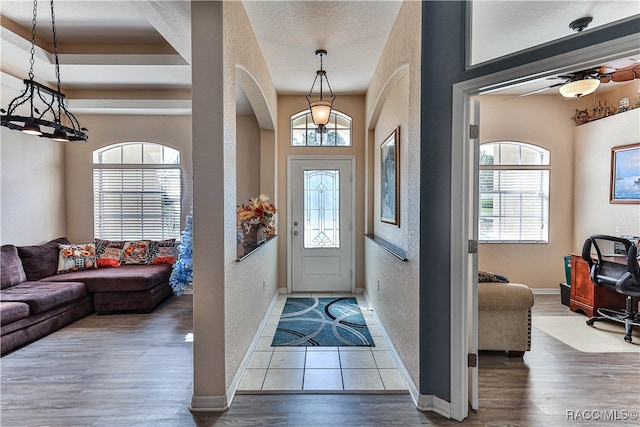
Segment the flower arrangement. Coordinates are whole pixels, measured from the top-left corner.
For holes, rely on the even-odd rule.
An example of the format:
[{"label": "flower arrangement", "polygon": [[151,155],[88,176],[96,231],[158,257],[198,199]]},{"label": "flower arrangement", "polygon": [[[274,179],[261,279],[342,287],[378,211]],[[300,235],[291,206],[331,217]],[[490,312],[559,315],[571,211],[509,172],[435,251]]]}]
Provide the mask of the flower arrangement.
[{"label": "flower arrangement", "polygon": [[[254,244],[275,234],[275,215],[277,211],[276,207],[272,204],[268,202],[269,198],[261,193],[257,198],[251,199],[245,204],[237,207],[237,225],[238,229],[243,235],[243,243],[248,244]],[[263,236],[262,240],[258,236]]]}]

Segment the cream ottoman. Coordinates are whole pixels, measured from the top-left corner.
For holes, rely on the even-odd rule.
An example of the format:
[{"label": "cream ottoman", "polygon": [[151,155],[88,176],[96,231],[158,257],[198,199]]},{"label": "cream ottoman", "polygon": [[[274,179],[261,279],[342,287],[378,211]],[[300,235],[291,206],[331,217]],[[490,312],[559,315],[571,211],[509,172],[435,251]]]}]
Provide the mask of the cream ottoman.
[{"label": "cream ottoman", "polygon": [[525,351],[531,350],[531,308],[534,303],[533,293],[528,286],[522,284],[490,282],[491,283],[478,283],[478,350],[506,351],[510,357],[522,357]]}]

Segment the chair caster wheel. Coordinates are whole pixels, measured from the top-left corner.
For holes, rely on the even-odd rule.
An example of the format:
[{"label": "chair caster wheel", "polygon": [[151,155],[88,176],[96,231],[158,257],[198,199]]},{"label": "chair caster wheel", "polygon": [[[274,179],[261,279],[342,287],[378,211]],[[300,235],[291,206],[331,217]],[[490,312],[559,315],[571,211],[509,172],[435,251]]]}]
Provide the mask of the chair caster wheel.
[{"label": "chair caster wheel", "polygon": [[590,319],[589,318],[586,322],[587,325],[589,326],[593,326],[594,324],[594,320]]},{"label": "chair caster wheel", "polygon": [[624,339],[627,343],[631,343],[632,341],[632,337],[627,335],[626,336],[625,334]]}]

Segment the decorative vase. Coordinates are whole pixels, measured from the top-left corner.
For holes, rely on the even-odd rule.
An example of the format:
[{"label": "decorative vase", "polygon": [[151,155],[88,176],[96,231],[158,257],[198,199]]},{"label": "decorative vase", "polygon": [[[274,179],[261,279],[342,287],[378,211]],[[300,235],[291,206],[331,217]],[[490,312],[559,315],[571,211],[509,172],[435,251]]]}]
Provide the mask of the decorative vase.
[{"label": "decorative vase", "polygon": [[244,245],[257,245],[262,243],[266,241],[266,237],[262,226],[257,224],[251,224],[247,232],[243,232],[242,243]]}]

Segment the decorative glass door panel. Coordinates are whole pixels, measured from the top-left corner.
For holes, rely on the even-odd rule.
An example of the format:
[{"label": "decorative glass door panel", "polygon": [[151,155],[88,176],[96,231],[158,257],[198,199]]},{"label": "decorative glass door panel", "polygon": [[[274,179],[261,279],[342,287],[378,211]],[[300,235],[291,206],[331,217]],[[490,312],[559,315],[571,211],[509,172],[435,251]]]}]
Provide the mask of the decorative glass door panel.
[{"label": "decorative glass door panel", "polygon": [[340,191],[339,170],[304,170],[303,199],[304,230],[304,249],[319,248],[340,248]]},{"label": "decorative glass door panel", "polygon": [[353,158],[333,157],[290,157],[288,175],[290,215],[289,230],[290,255],[289,260],[291,291],[296,292],[346,292],[353,291],[354,235],[353,226],[353,205],[354,183],[351,179],[355,162]]}]

